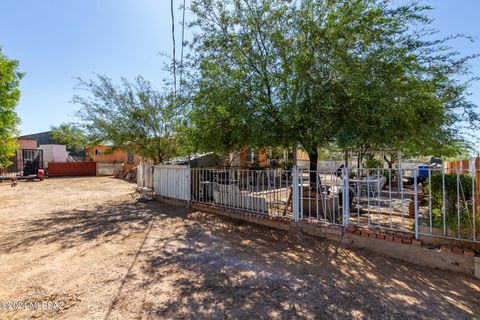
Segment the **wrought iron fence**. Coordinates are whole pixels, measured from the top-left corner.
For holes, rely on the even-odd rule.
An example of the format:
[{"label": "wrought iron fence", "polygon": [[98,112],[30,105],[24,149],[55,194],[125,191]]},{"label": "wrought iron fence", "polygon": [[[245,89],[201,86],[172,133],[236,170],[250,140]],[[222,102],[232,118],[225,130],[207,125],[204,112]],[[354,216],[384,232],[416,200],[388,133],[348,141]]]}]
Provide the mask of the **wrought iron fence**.
[{"label": "wrought iron fence", "polygon": [[208,203],[248,211],[276,216],[292,216],[292,171],[274,170],[252,170],[230,169],[191,169],[191,177],[192,185],[191,200],[197,202]]},{"label": "wrought iron fence", "polygon": [[[293,221],[306,221],[346,226],[353,225],[360,227],[385,229],[405,233],[411,233],[414,237],[425,236],[445,238],[473,242],[480,242],[480,216],[479,212],[480,196],[480,171],[465,169],[424,168],[406,171],[397,169],[376,168],[324,170],[313,171],[296,169],[290,170],[273,169],[261,170],[243,170],[238,168],[224,169],[196,169],[176,168],[183,171],[180,176],[170,170],[168,174],[155,173],[155,170],[167,170],[166,166],[154,167],[153,182],[155,192],[160,195],[173,188],[178,192],[163,195],[168,197],[176,193],[189,196],[189,201],[209,204],[273,216],[289,217]],[[187,188],[191,190],[177,190],[179,188]],[[179,176],[183,181],[180,187]],[[166,189],[165,185],[172,185]]]}]

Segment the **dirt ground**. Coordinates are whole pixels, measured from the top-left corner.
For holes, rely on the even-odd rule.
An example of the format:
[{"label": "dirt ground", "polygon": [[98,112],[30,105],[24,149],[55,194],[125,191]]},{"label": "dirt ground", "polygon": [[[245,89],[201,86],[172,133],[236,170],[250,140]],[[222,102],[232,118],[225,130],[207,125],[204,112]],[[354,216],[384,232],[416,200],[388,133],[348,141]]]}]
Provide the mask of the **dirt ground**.
[{"label": "dirt ground", "polygon": [[[23,183],[14,188],[0,183],[0,315],[0,319],[18,318],[97,319],[242,319],[264,318],[285,319],[408,319],[416,318],[459,319],[480,318],[480,281],[458,274],[410,265],[369,252],[344,248],[320,239],[302,238],[228,219],[154,202],[145,202],[135,197],[135,185],[111,178],[72,178]],[[4,303],[13,301],[36,302],[57,302],[57,309],[7,310]]]}]

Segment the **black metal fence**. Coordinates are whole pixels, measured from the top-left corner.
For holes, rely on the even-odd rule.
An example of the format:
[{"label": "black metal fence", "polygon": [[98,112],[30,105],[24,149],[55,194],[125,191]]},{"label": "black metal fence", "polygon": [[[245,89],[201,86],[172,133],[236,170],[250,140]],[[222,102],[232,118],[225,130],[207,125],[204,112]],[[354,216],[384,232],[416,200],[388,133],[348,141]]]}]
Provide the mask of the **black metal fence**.
[{"label": "black metal fence", "polygon": [[11,164],[6,167],[0,168],[0,180],[4,180],[13,178],[19,176],[24,176],[37,175],[39,169],[44,169],[45,165],[43,159],[43,150],[31,149],[25,149],[23,150],[19,150],[15,156],[10,159]]}]

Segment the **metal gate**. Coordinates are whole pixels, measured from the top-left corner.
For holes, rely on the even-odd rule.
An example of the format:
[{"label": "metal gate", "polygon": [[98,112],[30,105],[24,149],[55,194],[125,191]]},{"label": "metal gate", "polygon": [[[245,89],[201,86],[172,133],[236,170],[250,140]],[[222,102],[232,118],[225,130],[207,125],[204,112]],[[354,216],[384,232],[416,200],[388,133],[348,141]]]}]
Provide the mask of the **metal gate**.
[{"label": "metal gate", "polygon": [[155,194],[158,195],[175,199],[189,201],[190,199],[190,168],[187,166],[158,165],[154,166],[153,175],[153,185]]}]

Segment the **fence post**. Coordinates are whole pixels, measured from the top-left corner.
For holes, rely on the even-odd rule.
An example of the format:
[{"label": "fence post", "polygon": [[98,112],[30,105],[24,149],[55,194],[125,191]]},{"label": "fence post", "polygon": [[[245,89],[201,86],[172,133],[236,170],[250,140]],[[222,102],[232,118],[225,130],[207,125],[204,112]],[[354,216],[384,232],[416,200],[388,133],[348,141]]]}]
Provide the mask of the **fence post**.
[{"label": "fence post", "polygon": [[414,215],[415,219],[414,223],[415,231],[415,239],[418,239],[418,228],[419,230],[418,221],[418,190],[417,181],[418,169],[416,170],[414,170]]},{"label": "fence post", "polygon": [[299,181],[298,168],[296,165],[293,167],[292,178],[292,219],[295,223],[299,221],[299,202],[300,198],[299,189]]},{"label": "fence post", "polygon": [[349,171],[348,167],[344,167],[342,171],[342,212],[343,218],[342,225],[347,228],[349,221],[349,210],[350,212],[349,203]]},{"label": "fence post", "polygon": [[192,169],[190,166],[190,162],[189,160],[188,169],[187,171],[186,169],[187,175],[187,185],[188,187],[186,191],[186,197],[188,198],[187,202],[190,206],[190,204],[192,200],[192,194],[191,190],[192,186]]},{"label": "fence post", "polygon": [[446,203],[445,184],[445,168],[442,168],[442,209],[443,227],[443,234],[445,238],[447,236],[446,221]]}]

